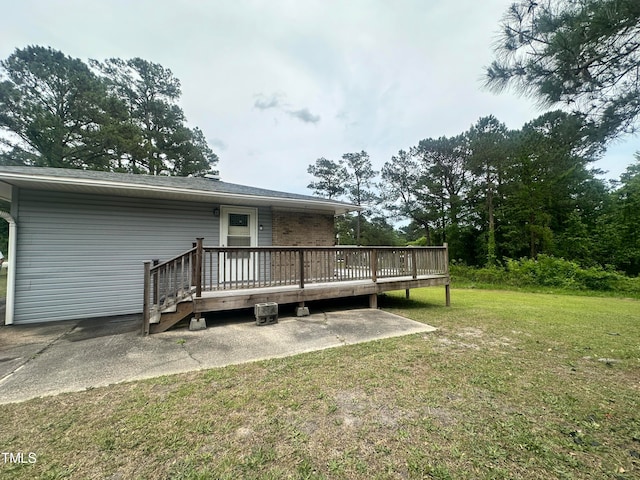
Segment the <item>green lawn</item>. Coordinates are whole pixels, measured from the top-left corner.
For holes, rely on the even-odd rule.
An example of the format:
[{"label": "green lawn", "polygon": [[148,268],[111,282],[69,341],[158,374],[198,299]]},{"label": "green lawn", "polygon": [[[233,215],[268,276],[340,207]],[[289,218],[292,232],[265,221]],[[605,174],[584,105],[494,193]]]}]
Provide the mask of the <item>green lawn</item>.
[{"label": "green lawn", "polygon": [[3,452],[35,452],[37,463],[18,466],[0,463],[0,478],[179,478],[192,479],[218,478],[491,479],[640,479],[640,302],[636,300],[511,292],[453,289],[451,309],[443,306],[442,288],[412,290],[412,300],[406,302],[403,292],[380,299],[381,308],[436,326],[438,331],[299,355],[292,357],[126,384],[0,407],[0,446]]}]

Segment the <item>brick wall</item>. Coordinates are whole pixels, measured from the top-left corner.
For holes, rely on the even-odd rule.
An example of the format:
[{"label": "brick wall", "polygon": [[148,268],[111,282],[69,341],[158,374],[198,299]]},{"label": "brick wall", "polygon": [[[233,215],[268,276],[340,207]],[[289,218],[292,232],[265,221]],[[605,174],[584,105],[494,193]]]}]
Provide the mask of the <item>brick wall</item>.
[{"label": "brick wall", "polygon": [[314,213],[310,213],[279,211],[273,211],[272,244],[275,246],[333,246],[335,243],[335,238],[334,219],[333,215],[329,215]]}]

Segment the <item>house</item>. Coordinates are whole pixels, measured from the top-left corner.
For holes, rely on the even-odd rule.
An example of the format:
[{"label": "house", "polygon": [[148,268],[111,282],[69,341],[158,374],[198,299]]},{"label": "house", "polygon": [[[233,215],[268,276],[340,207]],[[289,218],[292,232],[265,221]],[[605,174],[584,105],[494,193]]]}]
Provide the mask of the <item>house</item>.
[{"label": "house", "polygon": [[358,208],[342,202],[227,183],[214,178],[194,177],[166,177],[52,168],[0,166],[0,198],[11,203],[10,220],[16,231],[8,256],[9,262],[6,324],[21,324],[135,313],[142,310],[143,280],[143,262],[152,259],[168,259],[186,250],[197,237],[204,237],[206,244],[228,246],[307,245],[324,246],[334,245],[334,216]]},{"label": "house", "polygon": [[5,324],[22,324],[130,314],[143,312],[144,333],[162,331],[188,315],[220,310],[250,307],[262,302],[299,303],[316,299],[369,294],[372,307],[379,292],[444,284],[449,304],[449,278],[446,246],[417,248],[381,247],[339,247],[335,244],[334,217],[360,208],[343,202],[228,183],[213,177],[167,177],[53,168],[0,166],[0,198],[11,203],[10,212],[0,212],[0,216],[10,225]]}]

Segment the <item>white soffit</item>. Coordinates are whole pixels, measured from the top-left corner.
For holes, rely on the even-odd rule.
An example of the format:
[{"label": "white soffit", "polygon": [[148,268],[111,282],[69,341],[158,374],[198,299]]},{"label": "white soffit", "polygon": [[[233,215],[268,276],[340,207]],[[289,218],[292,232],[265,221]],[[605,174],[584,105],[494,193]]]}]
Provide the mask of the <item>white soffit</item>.
[{"label": "white soffit", "polygon": [[342,204],[321,199],[316,200],[220,192],[155,185],[145,185],[107,180],[87,179],[64,177],[55,177],[43,175],[28,175],[0,171],[0,197],[3,193],[2,185],[14,185],[20,188],[63,192],[110,195],[137,198],[152,198],[189,201],[222,203],[237,205],[264,205],[299,211],[321,211],[341,214],[351,211],[358,210],[358,207],[347,204]]}]

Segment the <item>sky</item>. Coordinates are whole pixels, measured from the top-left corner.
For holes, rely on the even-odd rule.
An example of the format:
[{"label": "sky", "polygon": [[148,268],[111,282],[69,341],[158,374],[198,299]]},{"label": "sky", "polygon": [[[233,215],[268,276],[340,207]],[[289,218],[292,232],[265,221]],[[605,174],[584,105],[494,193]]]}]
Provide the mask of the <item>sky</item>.
[{"label": "sky", "polygon": [[[500,21],[511,0],[393,0],[264,0],[18,0],[4,0],[0,20],[0,59],[5,59],[17,49],[32,45],[49,46],[77,59],[142,58],[169,68],[182,84],[181,106],[191,127],[199,127],[220,159],[218,167],[223,181],[310,195],[308,167],[321,157],[339,161],[344,153],[367,151],[376,170],[399,151],[417,145],[421,139],[462,134],[481,117],[492,114],[513,130],[544,113],[533,100],[508,93],[495,94],[482,88],[483,69],[491,63]],[[607,171],[607,178],[618,179],[640,149],[640,136],[620,138],[594,166]]]}]

